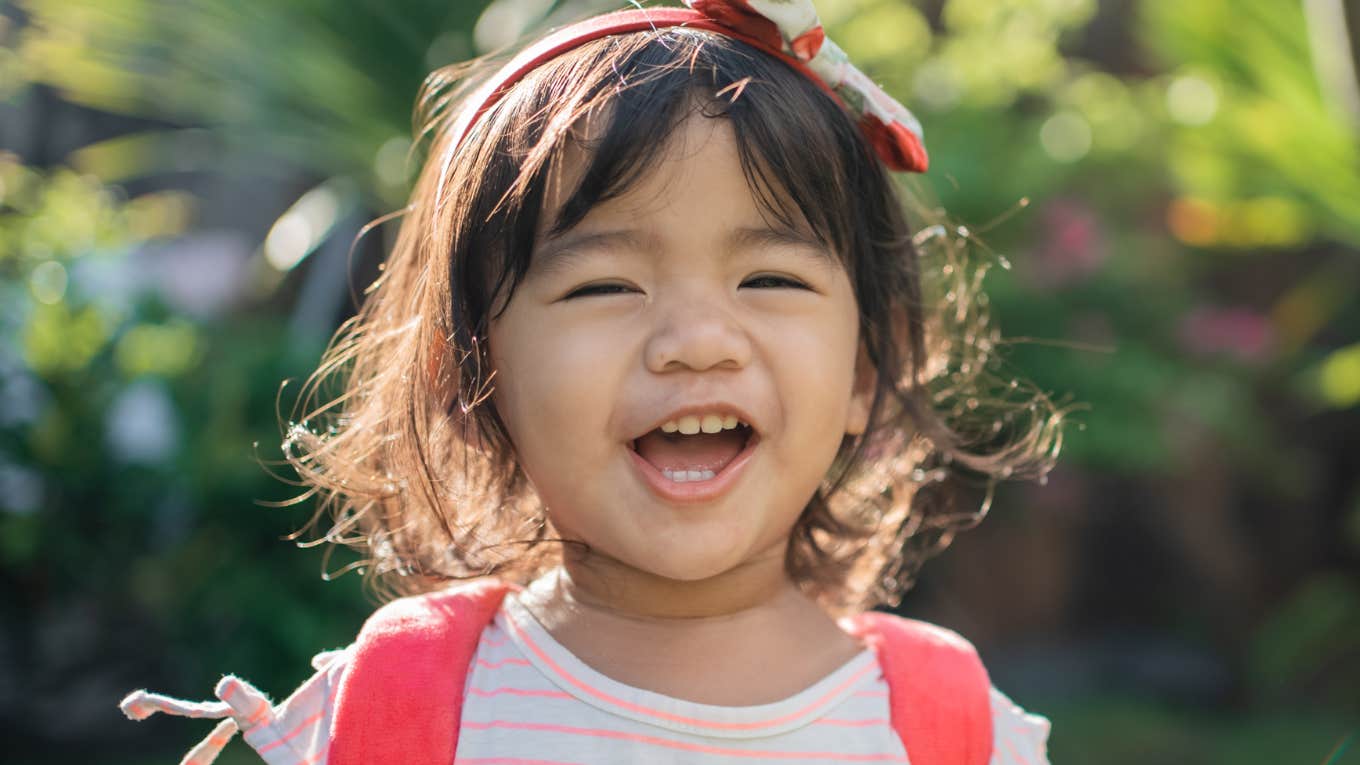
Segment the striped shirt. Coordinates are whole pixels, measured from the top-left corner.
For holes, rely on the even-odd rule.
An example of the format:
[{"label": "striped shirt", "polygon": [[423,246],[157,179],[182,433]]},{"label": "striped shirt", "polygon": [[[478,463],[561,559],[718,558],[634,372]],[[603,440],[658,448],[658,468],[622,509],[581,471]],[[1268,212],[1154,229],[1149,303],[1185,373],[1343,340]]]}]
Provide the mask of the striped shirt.
[{"label": "striped shirt", "polygon": [[[625,685],[587,666],[557,642],[511,594],[483,632],[468,675],[455,765],[610,765],[616,763],[699,763],[706,765],[771,762],[795,764],[863,762],[909,764],[903,744],[889,723],[888,687],[869,648],[801,692],[775,703],[738,707],[701,704]],[[217,686],[218,703],[189,703],[139,690],[123,701],[124,712],[138,720],[159,710],[185,716],[224,718],[209,736],[185,756],[181,765],[210,764],[237,730],[268,765],[324,765],[336,691],[349,654],[347,649],[320,654],[312,662],[318,672],[277,707],[243,680],[227,675]],[[995,733],[991,765],[1047,765],[1048,720],[1025,712],[993,687],[990,694]]]}]

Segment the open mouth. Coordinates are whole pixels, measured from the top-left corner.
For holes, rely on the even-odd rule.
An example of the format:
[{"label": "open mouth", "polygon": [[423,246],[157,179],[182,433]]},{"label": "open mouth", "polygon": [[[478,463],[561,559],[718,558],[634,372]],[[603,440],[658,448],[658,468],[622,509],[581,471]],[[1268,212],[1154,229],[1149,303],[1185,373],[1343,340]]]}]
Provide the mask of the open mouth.
[{"label": "open mouth", "polygon": [[716,478],[739,456],[758,441],[758,436],[750,426],[739,422],[735,427],[725,428],[716,432],[702,432],[687,434],[680,432],[666,432],[658,428],[634,440],[630,447],[670,483],[706,482]]}]

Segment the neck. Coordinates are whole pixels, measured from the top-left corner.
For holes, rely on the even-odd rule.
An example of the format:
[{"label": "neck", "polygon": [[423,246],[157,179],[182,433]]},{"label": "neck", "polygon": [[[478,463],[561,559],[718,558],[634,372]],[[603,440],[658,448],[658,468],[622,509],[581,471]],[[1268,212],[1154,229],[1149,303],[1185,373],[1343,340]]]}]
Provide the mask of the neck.
[{"label": "neck", "polygon": [[600,556],[568,555],[552,579],[556,598],[577,608],[645,621],[701,620],[727,617],[788,603],[791,597],[803,598],[784,570],[784,547],[780,545],[757,557],[719,575],[699,580],[677,580],[658,576]]},{"label": "neck", "polygon": [[587,665],[622,683],[704,703],[740,706],[773,702],[796,693],[845,663],[863,648],[850,637],[789,579],[783,567],[783,546],[713,578],[683,582],[651,575],[611,560],[568,558],[563,565],[533,583],[516,598],[557,641]]}]

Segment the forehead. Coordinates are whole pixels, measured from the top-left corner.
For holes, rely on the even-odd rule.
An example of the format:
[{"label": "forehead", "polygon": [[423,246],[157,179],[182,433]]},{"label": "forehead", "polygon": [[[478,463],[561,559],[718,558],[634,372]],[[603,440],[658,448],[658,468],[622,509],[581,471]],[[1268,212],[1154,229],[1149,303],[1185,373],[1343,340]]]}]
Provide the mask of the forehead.
[{"label": "forehead", "polygon": [[[674,123],[654,132],[649,145],[629,147],[630,158],[619,160],[617,150],[604,139],[614,115],[606,111],[582,118],[559,148],[546,175],[539,225],[539,240],[555,238],[582,224],[604,220],[635,223],[674,214],[693,214],[695,223],[764,223],[766,228],[796,231],[811,239],[819,238],[784,188],[752,177],[729,118],[707,115],[698,105],[684,111]],[[774,173],[760,173],[761,180],[774,177]]]}]

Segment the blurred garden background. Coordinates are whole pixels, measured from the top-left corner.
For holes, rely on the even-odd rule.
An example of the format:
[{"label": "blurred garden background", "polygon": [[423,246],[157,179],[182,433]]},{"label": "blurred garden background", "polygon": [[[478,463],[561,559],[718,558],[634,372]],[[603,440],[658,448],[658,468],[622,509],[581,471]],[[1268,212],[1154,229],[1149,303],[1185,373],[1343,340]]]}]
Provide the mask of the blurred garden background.
[{"label": "blurred garden background", "polygon": [[[817,0],[831,37],[922,118],[932,158],[927,193],[1012,268],[991,268],[986,283],[1010,370],[1084,406],[1072,415],[1061,462],[1046,484],[1002,485],[986,521],[928,566],[900,610],[957,628],[979,645],[1000,689],[1053,721],[1053,763],[1360,763],[1360,633],[1360,4],[1346,0]],[[349,247],[365,223],[404,204],[412,103],[429,69],[507,45],[527,31],[621,4],[530,0],[24,0],[0,3],[0,603],[0,738],[4,762],[171,763],[211,726],[185,719],[126,722],[114,705],[134,687],[205,699],[222,671],[243,675],[280,699],[308,674],[311,654],[347,643],[373,605],[355,574],[322,581],[348,560],[285,541],[313,509],[264,507],[296,492],[269,473],[295,393],[330,335],[376,272],[387,228]],[[222,761],[253,761],[238,740]]]}]

